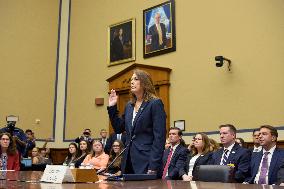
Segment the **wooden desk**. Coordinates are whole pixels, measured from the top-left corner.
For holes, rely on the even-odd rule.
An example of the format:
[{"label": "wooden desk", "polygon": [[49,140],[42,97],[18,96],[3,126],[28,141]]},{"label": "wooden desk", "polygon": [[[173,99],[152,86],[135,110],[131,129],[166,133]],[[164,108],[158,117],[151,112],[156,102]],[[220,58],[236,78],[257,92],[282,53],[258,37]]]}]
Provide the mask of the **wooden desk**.
[{"label": "wooden desk", "polygon": [[284,188],[277,186],[273,186],[252,185],[248,185],[232,183],[226,183],[204,182],[191,182],[162,180],[136,181],[121,182],[113,181],[103,181],[99,183],[74,183],[76,184],[68,183],[60,184],[40,183],[39,181],[43,173],[36,171],[23,171],[19,172],[8,172],[5,174],[1,173],[0,178],[0,188],[20,188],[43,189],[90,189],[88,188],[97,189],[118,189],[122,188],[127,189],[273,189]]}]

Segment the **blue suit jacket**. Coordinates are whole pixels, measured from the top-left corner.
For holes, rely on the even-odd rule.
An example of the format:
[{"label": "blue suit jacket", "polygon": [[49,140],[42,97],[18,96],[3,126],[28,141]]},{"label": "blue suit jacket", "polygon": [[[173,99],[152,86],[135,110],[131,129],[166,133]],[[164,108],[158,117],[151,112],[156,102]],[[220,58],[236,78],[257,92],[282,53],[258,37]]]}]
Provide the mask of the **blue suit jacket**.
[{"label": "blue suit jacket", "polygon": [[[167,179],[175,180],[180,179],[182,175],[180,175],[181,170],[183,170],[185,166],[187,157],[187,148],[184,147],[180,144],[179,144],[172,155],[170,163],[168,169],[168,174]],[[168,155],[170,151],[170,149],[168,149],[164,151],[163,160],[163,170],[167,162]]]},{"label": "blue suit jacket", "polygon": [[[237,182],[244,182],[245,179],[249,177],[251,154],[249,150],[244,148],[243,148],[237,144],[235,144],[232,149],[228,158],[228,163],[234,164],[235,168],[234,169],[234,180]],[[222,148],[213,153],[211,161],[207,164],[220,165],[221,160],[224,148]]]},{"label": "blue suit jacket", "polygon": [[161,176],[162,170],[162,160],[166,136],[166,115],[164,109],[163,102],[159,99],[154,99],[146,102],[144,101],[140,107],[138,112],[133,122],[133,127],[132,122],[134,106],[130,103],[127,104],[125,108],[124,114],[120,118],[118,115],[117,106],[112,106],[108,107],[108,112],[113,128],[116,133],[121,133],[126,131],[126,146],[131,142],[124,154],[121,167],[124,174],[125,170],[126,164],[129,152],[130,153],[132,165],[134,173],[142,174],[147,172],[149,170],[154,170],[158,172],[158,176]]},{"label": "blue suit jacket", "polygon": [[[280,168],[282,160],[283,160],[284,156],[284,151],[277,148],[276,148],[272,156],[271,162],[270,162],[268,178],[268,183],[269,185],[276,184],[277,182],[277,174]],[[251,163],[251,177],[248,179],[247,180],[248,183],[254,183],[254,181],[255,177],[258,172],[258,170],[261,165],[260,164],[262,159],[263,153],[263,151],[259,151],[261,152],[256,152],[252,154]]]}]

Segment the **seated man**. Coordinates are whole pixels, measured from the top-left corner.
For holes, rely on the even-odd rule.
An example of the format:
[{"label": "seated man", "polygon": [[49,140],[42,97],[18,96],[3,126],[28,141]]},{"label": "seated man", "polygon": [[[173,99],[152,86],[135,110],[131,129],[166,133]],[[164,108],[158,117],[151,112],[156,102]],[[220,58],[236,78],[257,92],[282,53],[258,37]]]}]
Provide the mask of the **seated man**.
[{"label": "seated man", "polygon": [[172,179],[172,180],[176,179],[181,179],[182,175],[180,174],[181,170],[183,170],[185,166],[187,158],[187,148],[186,148],[180,144],[180,143],[182,139],[182,131],[178,128],[174,127],[169,129],[169,141],[171,145],[171,147],[170,148],[165,150],[164,152],[163,159],[163,174],[162,178],[165,179]]},{"label": "seated man", "polygon": [[284,157],[284,151],[277,148],[276,146],[278,134],[277,129],[269,125],[264,125],[260,127],[260,132],[259,138],[260,144],[262,147],[262,151],[253,153],[251,160],[251,176],[247,181],[248,183],[267,184],[271,185],[277,183],[277,174],[281,164],[279,163]]},{"label": "seated man", "polygon": [[242,147],[235,143],[236,133],[236,129],[233,125],[229,124],[224,124],[226,125],[221,125],[219,126],[220,132],[220,140],[223,145],[223,147],[215,152],[213,153],[211,161],[210,160],[208,164],[219,165],[227,165],[231,166],[234,170],[233,175],[233,180],[240,183],[244,181],[249,175],[249,169],[251,154],[249,150]]}]

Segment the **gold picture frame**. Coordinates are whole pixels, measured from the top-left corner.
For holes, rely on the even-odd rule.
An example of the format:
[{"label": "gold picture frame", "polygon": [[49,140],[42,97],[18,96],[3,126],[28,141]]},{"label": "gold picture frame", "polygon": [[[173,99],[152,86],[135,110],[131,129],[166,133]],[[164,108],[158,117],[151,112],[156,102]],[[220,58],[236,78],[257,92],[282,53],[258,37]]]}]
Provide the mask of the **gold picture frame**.
[{"label": "gold picture frame", "polygon": [[111,66],[119,64],[128,62],[135,61],[136,57],[136,39],[135,41],[136,35],[136,31],[135,33],[136,27],[135,18],[133,18],[114,24],[110,25],[108,28],[108,51],[107,62],[108,66]]}]

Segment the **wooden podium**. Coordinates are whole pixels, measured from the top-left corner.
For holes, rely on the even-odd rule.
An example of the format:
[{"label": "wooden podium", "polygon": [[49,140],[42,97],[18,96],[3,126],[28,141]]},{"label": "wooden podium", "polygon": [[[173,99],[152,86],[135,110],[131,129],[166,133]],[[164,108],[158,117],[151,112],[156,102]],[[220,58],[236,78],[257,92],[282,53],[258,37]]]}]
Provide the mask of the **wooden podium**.
[{"label": "wooden podium", "polygon": [[72,174],[74,178],[75,182],[95,182],[99,180],[98,175],[97,177],[96,170],[94,169],[79,169],[75,168],[77,169],[71,169]]}]

